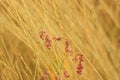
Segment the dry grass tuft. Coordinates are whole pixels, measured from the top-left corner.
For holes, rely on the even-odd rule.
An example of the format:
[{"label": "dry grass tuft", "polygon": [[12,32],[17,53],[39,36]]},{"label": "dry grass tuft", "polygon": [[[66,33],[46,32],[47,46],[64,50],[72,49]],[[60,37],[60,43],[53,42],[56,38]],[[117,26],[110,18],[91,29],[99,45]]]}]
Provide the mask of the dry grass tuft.
[{"label": "dry grass tuft", "polygon": [[[120,10],[120,0],[0,0],[0,80],[120,80],[120,50]],[[78,52],[83,55],[84,60],[81,64],[80,60],[79,63],[71,61]],[[84,69],[80,68],[81,72],[80,75],[76,73],[76,68],[78,64]],[[45,31],[45,35],[43,37],[43,41],[40,37],[40,33],[43,29]],[[70,42],[66,43],[66,38]],[[48,35],[48,37],[45,36]]]}]

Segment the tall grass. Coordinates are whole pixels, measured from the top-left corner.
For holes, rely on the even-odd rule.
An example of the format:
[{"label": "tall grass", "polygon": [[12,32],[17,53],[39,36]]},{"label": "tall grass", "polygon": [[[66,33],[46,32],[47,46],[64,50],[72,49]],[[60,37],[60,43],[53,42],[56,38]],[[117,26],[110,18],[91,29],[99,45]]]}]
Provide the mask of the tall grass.
[{"label": "tall grass", "polygon": [[[120,80],[119,73],[120,75],[120,63],[119,65],[120,59],[120,20],[120,0],[0,0],[0,80]],[[78,53],[82,55],[84,60],[81,64],[83,68],[81,74],[76,73],[76,68],[79,63],[72,61],[74,57]],[[49,35],[50,43],[50,50],[45,44],[49,41],[43,40],[39,37],[42,30],[45,31],[45,35]],[[52,38],[59,36],[62,40],[56,41]],[[69,47],[65,44],[67,39],[69,42]],[[66,52],[66,48],[71,49],[70,52]],[[64,76],[68,74],[68,77]]]}]

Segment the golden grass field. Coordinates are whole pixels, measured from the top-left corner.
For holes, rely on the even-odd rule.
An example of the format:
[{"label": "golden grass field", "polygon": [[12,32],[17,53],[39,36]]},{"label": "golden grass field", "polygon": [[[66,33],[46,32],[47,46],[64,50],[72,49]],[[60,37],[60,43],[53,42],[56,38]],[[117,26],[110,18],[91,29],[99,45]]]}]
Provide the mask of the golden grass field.
[{"label": "golden grass field", "polygon": [[[0,0],[0,80],[120,80],[120,0]],[[71,61],[78,52],[83,56],[83,60],[82,64],[83,68],[81,74],[77,74],[76,69],[78,62]],[[45,41],[40,38],[41,31],[45,31],[51,41],[50,49],[47,48]],[[65,50],[65,39],[69,40],[70,44],[69,48],[72,50],[68,54]],[[60,37],[63,38],[59,41],[55,41],[52,37]],[[67,71],[66,75],[69,75],[69,77],[65,77],[64,73],[65,69]]]}]

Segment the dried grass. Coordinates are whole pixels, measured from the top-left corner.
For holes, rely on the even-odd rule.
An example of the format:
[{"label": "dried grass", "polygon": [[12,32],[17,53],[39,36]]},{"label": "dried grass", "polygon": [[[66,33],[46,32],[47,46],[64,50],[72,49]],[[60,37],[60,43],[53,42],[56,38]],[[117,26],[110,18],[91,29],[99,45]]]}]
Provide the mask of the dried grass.
[{"label": "dried grass", "polygon": [[[119,74],[120,74],[120,36],[120,1],[118,0],[0,0],[0,80],[40,80],[40,76],[47,71],[51,72],[49,76],[46,80],[55,80],[55,77],[58,73],[62,80],[120,80]],[[49,51],[44,45],[44,41],[39,38],[39,32],[43,29],[51,36],[49,37],[56,36],[60,36],[69,39],[71,43],[72,50],[73,50],[70,56],[65,55],[64,46],[65,48],[64,41],[56,42],[52,40],[52,46]],[[75,55],[76,51],[80,51],[80,53],[84,55],[84,61],[83,65],[84,67],[82,75],[78,75],[75,70],[76,64],[72,62],[73,55]],[[69,79],[65,79],[63,75],[63,69],[66,69],[70,75]]]}]

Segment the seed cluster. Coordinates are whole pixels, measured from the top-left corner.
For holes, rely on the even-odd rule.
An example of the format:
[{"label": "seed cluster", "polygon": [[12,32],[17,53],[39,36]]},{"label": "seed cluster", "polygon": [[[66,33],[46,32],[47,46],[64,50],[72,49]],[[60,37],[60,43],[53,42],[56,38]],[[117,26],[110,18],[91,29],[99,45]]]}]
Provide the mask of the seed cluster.
[{"label": "seed cluster", "polygon": [[69,78],[70,76],[66,70],[65,69],[63,73],[65,78]]},{"label": "seed cluster", "polygon": [[[68,55],[69,54],[73,51],[72,50],[70,46],[70,41],[67,39],[63,38],[59,36],[54,37],[50,37],[50,35],[49,35],[44,31],[42,30],[40,33],[40,40],[41,38],[44,42],[44,46],[45,45],[47,49],[51,49],[52,43],[52,41],[59,41],[64,40],[65,44],[65,51]],[[77,63],[76,72],[77,74],[81,75],[82,73],[83,67],[83,63],[82,65],[83,61],[83,55],[81,54],[80,53],[79,51],[77,54],[76,53],[72,60],[73,62]],[[66,71],[68,70],[64,70],[63,73],[63,74],[65,78],[69,78],[70,76],[68,72]],[[41,80],[45,80],[48,76],[48,74],[44,75],[42,75],[40,79]],[[59,76],[57,76],[56,75],[55,80],[61,80]]]},{"label": "seed cluster", "polygon": [[49,36],[47,35],[46,34],[45,41],[45,45],[49,50],[52,45],[51,44],[51,40]]},{"label": "seed cluster", "polygon": [[77,71],[76,72],[81,75],[83,67],[82,63],[83,61],[83,55],[82,55],[80,56],[79,57],[79,62],[77,66]]},{"label": "seed cluster", "polygon": [[55,76],[55,80],[60,80],[62,79],[58,76]]},{"label": "seed cluster", "polygon": [[66,53],[70,53],[72,50],[70,47],[70,41],[66,39],[65,44],[65,49]]},{"label": "seed cluster", "polygon": [[49,76],[49,72],[45,72],[44,74],[40,76],[40,80],[46,80]]},{"label": "seed cluster", "polygon": [[78,63],[76,70],[76,72],[80,75],[81,75],[83,67],[82,63],[83,61],[83,55],[79,53],[77,54],[76,54],[72,60],[73,61],[77,63]]},{"label": "seed cluster", "polygon": [[43,41],[45,36],[45,31],[42,30],[40,33],[40,37]]},{"label": "seed cluster", "polygon": [[53,40],[58,41],[62,40],[62,37],[53,37]]},{"label": "seed cluster", "polygon": [[65,52],[67,53],[71,53],[72,49],[70,47],[70,41],[67,39],[65,39],[59,36],[58,38],[58,36],[50,38],[50,37],[46,32],[42,30],[40,33],[40,39],[44,40],[45,43],[44,43],[47,48],[47,49],[51,49],[50,48],[52,45],[52,41],[58,41],[65,40]]},{"label": "seed cluster", "polygon": [[51,42],[52,42],[50,37],[46,32],[42,30],[40,33],[40,37],[43,41],[44,40],[45,43],[43,44],[48,48],[46,49],[50,49],[51,45],[52,47]]}]

